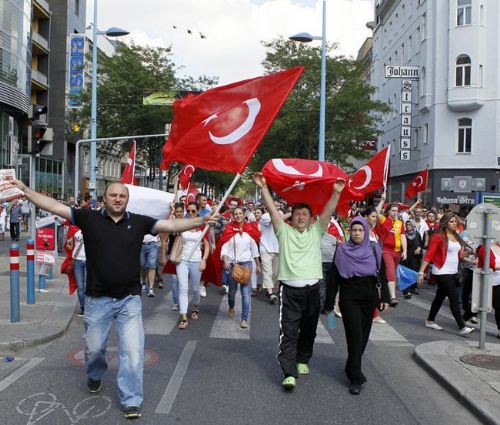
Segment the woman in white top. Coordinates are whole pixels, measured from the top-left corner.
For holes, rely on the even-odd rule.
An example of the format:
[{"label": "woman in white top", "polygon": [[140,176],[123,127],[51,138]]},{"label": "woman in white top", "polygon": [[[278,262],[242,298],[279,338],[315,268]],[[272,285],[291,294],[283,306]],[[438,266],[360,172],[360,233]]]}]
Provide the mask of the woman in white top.
[{"label": "woman in white top", "polygon": [[[193,307],[191,313],[191,320],[198,320],[200,313],[199,307],[201,298],[200,291],[200,280],[202,271],[206,268],[206,261],[209,254],[209,247],[207,239],[202,239],[203,249],[203,253],[198,241],[202,233],[200,227],[189,231],[182,232],[180,235],[183,240],[183,245],[181,261],[176,267],[179,289],[179,305],[180,317],[178,325],[178,329],[184,329],[188,326],[187,311],[189,302],[188,297],[189,284],[190,282],[193,294]],[[197,217],[199,208],[197,202],[190,202],[187,206],[187,213],[189,218]],[[193,250],[194,248],[194,252],[190,259],[188,258]]]},{"label": "woman in white top", "polygon": [[79,316],[83,316],[84,312],[85,304],[85,292],[87,279],[86,258],[83,236],[81,230],[78,230],[73,236],[73,246],[72,257],[74,260],[74,264],[73,271],[75,279],[77,286],[77,295],[79,302],[81,310]]},{"label": "woman in white top", "polygon": [[463,336],[467,335],[474,331],[474,328],[467,327],[462,317],[457,290],[457,285],[459,284],[458,269],[460,259],[464,258],[466,244],[459,236],[456,230],[458,221],[456,215],[452,212],[447,212],[441,218],[436,232],[431,238],[428,249],[422,261],[418,275],[417,282],[420,286],[423,282],[424,272],[427,266],[432,263],[432,273],[435,277],[437,285],[437,289],[436,294],[431,306],[427,320],[425,322],[426,327],[437,330],[442,330],[441,326],[434,322],[435,318],[439,311],[445,298],[448,297],[451,312],[459,328],[459,334]]},{"label": "woman in white top", "polygon": [[[229,286],[228,299],[229,308],[228,315],[233,318],[236,314],[235,309],[235,296],[238,288],[238,284],[232,277],[232,272],[235,263],[253,269],[255,258],[256,270],[260,274],[260,266],[257,260],[259,256],[259,252],[257,243],[260,238],[260,232],[255,222],[251,223],[245,222],[245,216],[242,208],[236,207],[233,211],[233,221],[228,224],[221,238],[223,244],[221,250],[221,259],[223,262],[223,267],[227,276],[227,281]],[[242,307],[240,327],[244,329],[248,328],[248,321],[250,310],[250,305],[251,283],[240,285],[242,301]]]},{"label": "woman in white top", "polygon": [[[492,283],[492,306],[495,311],[495,319],[497,327],[497,338],[500,338],[500,241],[497,240],[492,244],[490,254],[489,263],[489,267],[493,270]],[[478,250],[478,258],[479,262],[478,266],[482,269],[485,255],[485,246],[481,246]]]}]

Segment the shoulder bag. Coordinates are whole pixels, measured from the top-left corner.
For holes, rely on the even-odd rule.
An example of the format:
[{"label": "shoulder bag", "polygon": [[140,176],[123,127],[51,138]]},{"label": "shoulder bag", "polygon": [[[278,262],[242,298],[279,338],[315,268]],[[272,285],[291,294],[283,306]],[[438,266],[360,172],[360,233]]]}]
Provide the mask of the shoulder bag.
[{"label": "shoulder bag", "polygon": [[385,308],[385,304],[388,304],[390,299],[388,286],[387,281],[381,278],[380,273],[380,265],[378,262],[374,244],[376,242],[370,241],[371,245],[376,262],[377,272],[377,281],[376,285],[377,292],[376,307],[379,311],[383,311]]},{"label": "shoulder bag", "polygon": [[175,265],[180,264],[180,263],[182,259],[182,254],[184,242],[181,235],[178,235],[174,240],[170,253],[169,261]]},{"label": "shoulder bag", "polygon": [[74,267],[74,262],[75,258],[73,257],[78,257],[78,255],[80,251],[83,246],[83,240],[79,245],[75,252],[74,256],[72,255],[69,261],[61,266],[61,273],[68,275],[73,273]]},{"label": "shoulder bag", "polygon": [[241,285],[246,285],[249,283],[252,269],[248,267],[238,264],[237,260],[236,251],[236,240],[233,236],[234,260],[235,261],[232,272],[232,276],[233,280]]}]

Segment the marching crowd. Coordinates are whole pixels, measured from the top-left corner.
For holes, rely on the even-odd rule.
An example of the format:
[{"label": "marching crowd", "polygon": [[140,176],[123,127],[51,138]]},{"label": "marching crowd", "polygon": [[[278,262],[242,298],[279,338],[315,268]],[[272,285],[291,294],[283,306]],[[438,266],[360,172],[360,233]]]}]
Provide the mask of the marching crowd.
[{"label": "marching crowd", "polygon": [[[345,183],[341,178],[333,186],[331,196],[320,215],[315,215],[307,203],[289,205],[273,196],[262,173],[255,173],[253,178],[261,193],[261,203],[230,196],[218,215],[213,214],[206,195],[201,192],[192,203],[180,200],[170,206],[171,216],[162,221],[127,212],[128,189],[117,182],[106,189],[100,209],[65,205],[31,190],[20,182],[15,183],[25,192],[27,199],[39,207],[62,217],[71,224],[65,248],[73,267],[84,326],[86,372],[89,391],[95,393],[100,390],[107,365],[104,356],[111,323],[115,321],[124,349],[118,377],[119,394],[126,418],[139,418],[142,401],[142,373],[144,349],[140,296],[142,292],[154,298],[154,284],[168,283],[171,290],[172,310],[179,311],[178,329],[184,330],[193,322],[203,318],[203,298],[207,296],[206,284],[218,284],[227,296],[227,315],[238,318],[240,328],[249,328],[252,297],[265,295],[271,305],[278,303],[280,310],[278,360],[282,370],[282,386],[289,391],[295,388],[298,376],[308,374],[320,313],[335,314],[343,320],[348,352],[345,368],[351,395],[359,394],[366,379],[362,371],[362,358],[373,323],[385,323],[379,312],[398,306],[398,266],[404,266],[416,272],[416,279],[402,291],[405,300],[419,294],[419,288],[425,281],[436,287],[436,294],[424,325],[432,330],[442,330],[434,320],[446,297],[461,336],[470,334],[479,320],[471,310],[472,270],[486,260],[493,270],[493,305],[500,339],[500,241],[493,243],[489,256],[468,236],[465,219],[452,212],[423,207],[420,201],[403,210],[399,204],[386,204],[385,193],[376,207],[360,209],[354,204],[345,219],[337,219],[335,210]],[[241,294],[241,305],[235,305],[238,288]]]}]

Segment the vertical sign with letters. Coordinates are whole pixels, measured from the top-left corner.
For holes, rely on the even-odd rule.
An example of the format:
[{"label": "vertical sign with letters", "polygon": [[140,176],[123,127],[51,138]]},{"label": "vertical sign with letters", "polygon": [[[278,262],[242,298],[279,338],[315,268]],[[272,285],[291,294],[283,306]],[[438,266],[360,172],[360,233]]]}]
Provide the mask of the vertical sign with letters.
[{"label": "vertical sign with letters", "polygon": [[69,71],[69,92],[68,105],[74,107],[81,106],[81,102],[75,99],[72,99],[71,96],[81,93],[84,87],[84,76],[85,54],[85,34],[71,34],[70,37]]},{"label": "vertical sign with letters", "polygon": [[411,158],[411,154],[410,150],[411,146],[411,133],[412,111],[412,80],[402,80],[401,99],[401,123],[400,146],[400,160],[405,161],[409,161]]}]

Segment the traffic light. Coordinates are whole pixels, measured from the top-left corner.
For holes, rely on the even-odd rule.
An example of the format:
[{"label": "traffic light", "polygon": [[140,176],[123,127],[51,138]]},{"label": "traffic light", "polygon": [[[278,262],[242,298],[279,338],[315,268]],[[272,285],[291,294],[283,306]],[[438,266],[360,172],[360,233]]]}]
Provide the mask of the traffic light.
[{"label": "traffic light", "polygon": [[34,154],[52,155],[52,149],[53,133],[52,128],[47,128],[47,122],[40,119],[42,115],[47,114],[47,105],[32,104],[30,112],[31,124],[32,131],[31,144],[29,151]]},{"label": "traffic light", "polygon": [[45,146],[49,141],[42,140],[47,130],[47,126],[42,124],[32,124],[32,148],[31,150],[33,154],[40,153]]}]

